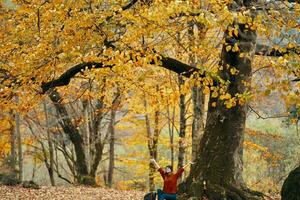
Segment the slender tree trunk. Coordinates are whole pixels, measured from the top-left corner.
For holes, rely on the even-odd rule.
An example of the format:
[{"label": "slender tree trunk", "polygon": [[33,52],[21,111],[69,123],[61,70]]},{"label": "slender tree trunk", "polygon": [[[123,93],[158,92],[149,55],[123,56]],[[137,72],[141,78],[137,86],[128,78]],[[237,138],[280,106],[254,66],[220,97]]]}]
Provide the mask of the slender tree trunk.
[{"label": "slender tree trunk", "polygon": [[116,112],[117,111],[113,110],[111,112],[110,130],[110,139],[109,156],[109,161],[108,178],[108,186],[111,188],[113,184],[113,176],[115,161],[114,157],[115,157],[114,147],[115,145],[115,125],[114,127],[115,121],[115,116]]},{"label": "slender tree trunk", "polygon": [[[31,180],[33,180],[34,182],[35,176],[35,175],[37,167],[37,160],[36,156],[34,156],[33,161],[33,165],[32,176]],[[34,155],[37,155],[37,148],[34,148]]]},{"label": "slender tree trunk", "polygon": [[[186,115],[185,117],[186,109],[185,99],[186,95],[184,94],[180,94],[179,106],[180,112],[180,123],[179,136],[179,140],[178,159],[178,169],[184,165],[185,149],[185,144],[186,126]],[[179,75],[179,90],[181,90],[181,88],[184,83],[183,77]]]},{"label": "slender tree trunk", "polygon": [[90,155],[90,116],[90,100],[85,100],[82,102],[84,110],[85,124],[85,136],[84,140],[85,146],[85,152],[87,163],[88,172],[90,172],[90,167],[91,165],[90,160],[91,162]]},{"label": "slender tree trunk", "polygon": [[49,122],[47,107],[46,102],[45,100],[43,103],[44,104],[44,108],[46,124],[47,138],[48,142],[49,154],[49,166],[48,171],[50,179],[51,185],[54,186],[55,186],[54,171],[54,152],[52,138],[50,131]]},{"label": "slender tree trunk", "polygon": [[[242,160],[245,123],[247,110],[247,106],[238,104],[230,109],[225,108],[224,102],[218,98],[210,97],[206,126],[203,137],[201,141],[196,163],[190,175],[187,180],[186,196],[183,198],[192,197],[202,198],[205,195],[212,199],[225,199],[240,200],[257,199],[256,195],[247,189],[245,187],[242,175],[243,165]],[[230,81],[227,92],[233,97],[238,93],[241,94],[245,92],[246,88],[243,82],[249,82],[251,75],[251,61],[255,47],[256,41],[256,31],[246,28],[246,24],[237,24],[239,28],[238,36],[230,36],[228,28],[224,34],[226,44],[222,48],[221,60],[224,67],[220,74],[223,79]],[[234,46],[234,44],[239,44],[239,51],[233,52],[232,50],[226,51],[226,45]],[[235,68],[240,72],[233,76],[229,70]],[[249,56],[241,56],[241,53],[248,55]],[[216,107],[211,105],[216,102]]]},{"label": "slender tree trunk", "polygon": [[[109,129],[107,133],[103,138],[102,132],[99,127],[105,115],[106,114],[102,111],[105,107],[105,105],[104,100],[105,96],[103,96],[96,100],[95,108],[91,123],[90,140],[89,139],[90,151],[91,166],[90,169],[90,176],[95,178],[93,179],[95,179],[97,170],[100,162],[101,161],[103,156],[103,152],[107,139],[110,130]],[[106,89],[106,78],[105,76],[102,85],[100,89],[100,93],[105,93]],[[105,182],[107,182],[107,178],[106,177]]]},{"label": "slender tree trunk", "polygon": [[175,107],[173,106],[172,114],[172,118],[171,119],[170,110],[170,105],[168,104],[167,108],[168,124],[170,144],[170,154],[171,162],[171,166],[174,166],[174,121],[175,111]]},{"label": "slender tree trunk", "polygon": [[[157,160],[157,149],[159,133],[160,133],[159,126],[159,111],[155,111],[154,117],[155,117],[154,121],[155,121],[154,127],[155,126],[154,130],[154,134],[153,135],[151,129],[150,120],[148,114],[145,115],[146,126],[148,139],[148,146],[150,158]],[[149,162],[149,185],[150,191],[155,191],[155,185],[154,178],[156,170],[156,169],[153,163]],[[146,100],[145,99],[145,109],[147,106]]]},{"label": "slender tree trunk", "polygon": [[[17,138],[18,154],[18,164],[19,170],[19,179],[22,183],[23,179],[23,160],[22,143],[22,139],[20,131],[20,116],[17,110],[15,113],[15,124],[16,122],[15,129],[15,134]],[[20,97],[16,96],[16,103],[18,106],[19,102],[19,98]]]},{"label": "slender tree trunk", "polygon": [[115,127],[116,115],[116,111],[119,106],[120,102],[120,94],[119,89],[117,89],[118,91],[116,94],[116,96],[112,104],[111,114],[111,118],[109,127],[110,131],[110,143],[109,158],[109,162],[108,179],[108,186],[111,188],[113,184],[113,176],[115,164]]},{"label": "slender tree trunk", "polygon": [[[11,146],[10,153],[10,162],[11,172],[12,172],[15,177],[16,175],[16,144],[15,146],[16,142],[16,137],[15,126],[11,119],[10,122],[10,148]],[[13,115],[14,117],[12,110],[10,113],[11,118],[13,118]]]},{"label": "slender tree trunk", "polygon": [[199,147],[200,140],[202,135],[204,131],[204,99],[205,97],[202,91],[202,88],[200,87],[194,86],[192,89],[193,112],[192,132],[192,160],[195,160],[197,156]]}]

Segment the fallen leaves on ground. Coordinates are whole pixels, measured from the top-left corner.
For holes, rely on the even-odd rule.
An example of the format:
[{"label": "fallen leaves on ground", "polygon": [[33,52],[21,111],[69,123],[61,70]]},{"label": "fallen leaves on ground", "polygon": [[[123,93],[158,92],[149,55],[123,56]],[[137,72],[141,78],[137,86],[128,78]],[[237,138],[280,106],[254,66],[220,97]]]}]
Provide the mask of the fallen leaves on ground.
[{"label": "fallen leaves on ground", "polygon": [[124,191],[111,189],[101,188],[85,187],[81,186],[59,187],[50,187],[42,186],[41,189],[26,189],[19,186],[0,186],[0,199],[3,200],[17,200],[15,199],[22,200],[139,200],[143,199],[145,193],[140,191]]}]

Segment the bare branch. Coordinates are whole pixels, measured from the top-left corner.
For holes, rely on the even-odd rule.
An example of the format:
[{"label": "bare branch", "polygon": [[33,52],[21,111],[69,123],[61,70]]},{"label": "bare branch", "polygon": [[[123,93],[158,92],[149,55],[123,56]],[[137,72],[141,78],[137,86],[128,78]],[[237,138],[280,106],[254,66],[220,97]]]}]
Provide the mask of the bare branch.
[{"label": "bare branch", "polygon": [[284,118],[289,116],[287,115],[281,115],[269,116],[265,116],[265,117],[261,115],[249,105],[248,104],[248,108],[249,108],[251,112],[253,112],[257,115],[257,119],[263,119],[278,118]]}]

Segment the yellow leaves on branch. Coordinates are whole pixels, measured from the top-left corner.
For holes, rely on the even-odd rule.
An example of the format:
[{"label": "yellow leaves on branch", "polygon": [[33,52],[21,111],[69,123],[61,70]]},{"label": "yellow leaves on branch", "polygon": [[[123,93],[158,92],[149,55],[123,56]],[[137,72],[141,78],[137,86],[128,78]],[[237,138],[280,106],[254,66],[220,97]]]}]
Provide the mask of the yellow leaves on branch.
[{"label": "yellow leaves on branch", "polygon": [[277,164],[275,162],[279,160],[281,157],[281,156],[270,152],[267,147],[264,147],[250,141],[246,141],[248,140],[244,141],[244,145],[245,147],[256,151],[261,152],[262,157],[266,159],[271,159],[273,163],[273,164]]},{"label": "yellow leaves on branch", "polygon": [[216,101],[215,103],[214,101],[211,106],[214,107],[218,106],[217,105]]},{"label": "yellow leaves on branch", "polygon": [[2,161],[2,159],[6,157],[10,152],[10,136],[8,135],[2,135],[1,133],[0,138],[0,161]]},{"label": "yellow leaves on branch", "polygon": [[245,132],[247,132],[245,133],[252,137],[258,137],[267,139],[278,140],[283,139],[283,137],[279,135],[273,134],[266,132],[259,131],[247,128],[246,128]]},{"label": "yellow leaves on branch", "polygon": [[236,106],[236,99],[235,98],[231,98],[227,100],[224,102],[224,103],[227,109],[229,109],[235,106]]},{"label": "yellow leaves on branch", "polygon": [[227,100],[231,99],[231,95],[228,93],[220,95],[220,99],[223,100]]},{"label": "yellow leaves on branch", "polygon": [[203,92],[203,93],[207,95],[208,94],[210,94],[210,88],[207,86],[205,86]]}]

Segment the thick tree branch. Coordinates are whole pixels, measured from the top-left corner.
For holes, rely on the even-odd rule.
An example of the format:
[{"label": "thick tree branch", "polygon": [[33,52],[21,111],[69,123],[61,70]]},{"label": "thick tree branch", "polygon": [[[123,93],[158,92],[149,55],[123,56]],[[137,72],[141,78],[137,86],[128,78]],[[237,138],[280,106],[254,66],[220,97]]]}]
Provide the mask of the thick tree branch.
[{"label": "thick tree branch", "polygon": [[95,68],[110,68],[113,66],[103,66],[103,63],[91,62],[86,62],[76,65],[68,70],[64,73],[58,78],[56,79],[42,84],[42,93],[44,93],[50,89],[51,88],[55,88],[55,87],[68,85],[72,77],[73,77],[77,74],[84,71],[85,70]]},{"label": "thick tree branch", "polygon": [[186,77],[190,77],[193,73],[198,72],[200,72],[201,71],[197,68],[184,63],[175,59],[168,57],[162,57],[161,61],[162,63],[161,67],[165,68],[166,69],[170,70],[178,74],[181,74]]},{"label": "thick tree branch", "polygon": [[[95,69],[104,68],[111,68],[114,66],[104,66],[103,63],[91,62],[85,62],[87,63],[83,63],[76,65],[68,70],[59,77],[56,79],[42,84],[42,94],[46,93],[49,89],[54,88],[60,86],[64,86],[68,85],[71,79],[72,78],[77,74],[84,71],[85,70],[95,68]],[[175,59],[167,57],[162,57],[160,61],[162,63],[161,67],[165,68],[179,74],[181,74],[187,77],[189,77],[194,73],[199,71],[199,69],[181,62]],[[155,65],[154,61],[150,63]]]}]

